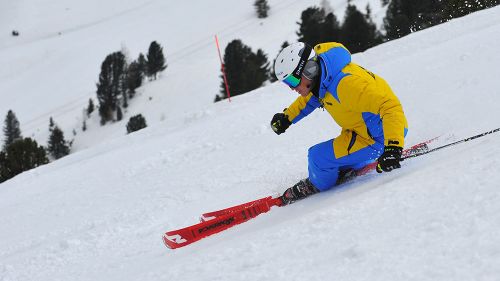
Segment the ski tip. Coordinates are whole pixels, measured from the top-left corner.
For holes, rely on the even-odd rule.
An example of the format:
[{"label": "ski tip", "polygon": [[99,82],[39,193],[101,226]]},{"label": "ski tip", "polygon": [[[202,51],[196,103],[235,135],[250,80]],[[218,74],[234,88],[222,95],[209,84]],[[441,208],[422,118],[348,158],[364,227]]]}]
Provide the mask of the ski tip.
[{"label": "ski tip", "polygon": [[170,249],[176,249],[184,246],[191,243],[187,240],[183,238],[180,234],[176,233],[169,235],[168,231],[167,233],[164,234],[162,238],[164,245]]},{"label": "ski tip", "polygon": [[175,249],[173,248],[172,248],[170,244],[168,238],[167,240],[166,235],[165,233],[162,237],[162,240],[165,246],[170,249]]}]

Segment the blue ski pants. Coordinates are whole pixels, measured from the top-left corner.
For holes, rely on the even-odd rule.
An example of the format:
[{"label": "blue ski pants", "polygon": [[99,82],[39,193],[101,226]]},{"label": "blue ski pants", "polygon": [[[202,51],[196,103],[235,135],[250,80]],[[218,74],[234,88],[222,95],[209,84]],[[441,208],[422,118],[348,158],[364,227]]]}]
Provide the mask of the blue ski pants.
[{"label": "blue ski pants", "polygon": [[[351,168],[357,170],[361,169],[365,166],[376,161],[379,156],[384,152],[384,140],[383,136],[369,140],[364,140],[358,136],[357,138],[352,132],[343,132],[338,138],[329,140],[315,145],[308,149],[308,165],[309,179],[313,185],[321,191],[324,191],[334,187],[338,178],[339,171]],[[334,155],[337,151],[338,156]],[[405,137],[407,131],[405,129]]]}]

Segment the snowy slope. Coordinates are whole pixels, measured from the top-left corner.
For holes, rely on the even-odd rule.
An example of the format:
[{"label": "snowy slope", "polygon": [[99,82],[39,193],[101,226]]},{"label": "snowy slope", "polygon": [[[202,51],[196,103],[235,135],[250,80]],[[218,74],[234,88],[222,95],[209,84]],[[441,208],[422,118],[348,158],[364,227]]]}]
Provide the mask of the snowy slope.
[{"label": "snowy slope", "polygon": [[[500,275],[500,194],[498,190],[500,149],[500,135],[493,135],[406,162],[401,170],[382,175],[370,174],[340,189],[320,194],[285,208],[280,208],[249,222],[176,251],[166,250],[160,238],[164,231],[195,223],[200,213],[280,192],[307,174],[307,147],[333,137],[340,131],[325,112],[318,110],[280,136],[273,134],[268,125],[271,116],[289,104],[296,95],[284,86],[276,83],[226,102],[175,109],[179,114],[168,116],[165,120],[136,133],[111,139],[34,170],[22,174],[0,185],[0,280],[240,280],[272,279],[285,280],[497,280]],[[402,101],[411,127],[407,142],[411,144],[440,135],[439,145],[499,127],[500,116],[497,80],[500,55],[496,49],[500,42],[500,8],[493,8],[447,23],[377,47],[355,56],[354,60],[386,78]],[[147,95],[159,97],[169,83],[163,80],[146,86]],[[190,87],[207,87],[192,81]]]},{"label": "snowy slope", "polygon": [[[25,0],[11,1],[2,1],[0,5],[0,65],[7,66],[0,69],[0,115],[3,119],[9,109],[16,113],[24,136],[34,137],[40,144],[46,144],[48,136],[48,123],[51,116],[63,130],[67,139],[75,139],[73,151],[78,151],[111,138],[123,135],[129,117],[142,112],[149,125],[172,121],[178,115],[202,109],[212,102],[219,91],[220,77],[220,64],[213,35],[218,34],[222,49],[232,40],[240,39],[255,50],[262,48],[272,61],[284,40],[295,41],[301,13],[307,7],[319,5],[320,1],[275,0],[269,1],[271,8],[270,16],[262,21],[256,17],[252,1],[194,1],[155,1],[151,0],[99,1]],[[140,52],[146,53],[149,45],[154,39],[164,47],[168,67],[157,82],[149,83],[139,89],[139,93],[125,113],[124,120],[113,125],[100,128],[97,115],[87,121],[88,132],[83,133],[81,128],[84,120],[83,110],[87,106],[89,98],[96,100],[96,87],[101,63],[108,54],[121,50],[128,54],[130,60],[136,59]],[[342,20],[346,4],[343,0],[331,0],[331,5],[338,18]],[[374,16],[379,23],[383,15],[379,0],[370,0]],[[368,0],[353,0],[363,11]],[[12,30],[19,30],[20,36],[15,38],[10,35]],[[232,13],[226,13],[229,6]],[[73,136],[74,129],[78,136]]]}]

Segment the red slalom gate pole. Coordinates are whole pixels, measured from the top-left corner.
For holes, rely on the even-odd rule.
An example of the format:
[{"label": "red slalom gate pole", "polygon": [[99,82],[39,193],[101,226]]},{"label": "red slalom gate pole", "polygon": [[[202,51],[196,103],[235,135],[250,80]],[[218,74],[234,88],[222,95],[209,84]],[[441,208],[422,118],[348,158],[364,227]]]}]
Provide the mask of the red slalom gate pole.
[{"label": "red slalom gate pole", "polygon": [[228,96],[228,100],[230,103],[230,94],[228,86],[227,78],[226,77],[224,65],[221,54],[220,49],[220,48],[217,35],[215,35],[215,39],[218,52],[219,57],[220,59],[221,65],[221,69],[223,76],[225,86],[227,95]]}]

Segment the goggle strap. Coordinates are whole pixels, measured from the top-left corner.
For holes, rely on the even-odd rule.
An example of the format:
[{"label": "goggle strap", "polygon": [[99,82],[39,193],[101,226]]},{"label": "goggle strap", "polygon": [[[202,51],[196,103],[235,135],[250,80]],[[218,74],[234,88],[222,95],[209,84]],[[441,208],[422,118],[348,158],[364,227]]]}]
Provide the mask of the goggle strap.
[{"label": "goggle strap", "polygon": [[311,47],[307,44],[305,44],[299,63],[292,73],[292,75],[299,79],[301,79],[301,76],[303,71],[305,67],[306,62],[307,62],[312,51],[312,47]]}]

